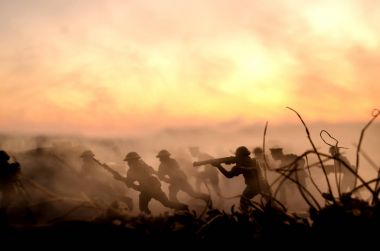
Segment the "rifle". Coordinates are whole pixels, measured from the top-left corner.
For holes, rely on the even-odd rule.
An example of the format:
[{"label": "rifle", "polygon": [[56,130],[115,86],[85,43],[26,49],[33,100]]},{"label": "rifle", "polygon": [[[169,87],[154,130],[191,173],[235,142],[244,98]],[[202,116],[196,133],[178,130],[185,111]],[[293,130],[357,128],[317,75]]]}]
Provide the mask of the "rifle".
[{"label": "rifle", "polygon": [[114,170],[106,164],[105,163],[101,163],[100,161],[95,158],[92,159],[96,162],[107,171],[113,175],[115,179],[122,181],[126,180],[124,179],[126,178],[121,175],[121,174]]},{"label": "rifle", "polygon": [[141,191],[141,189],[139,185],[133,184],[127,185],[126,180],[126,178],[121,175],[121,174],[114,170],[106,164],[101,162],[95,158],[92,159],[96,162],[107,171],[111,173],[116,180],[123,182],[129,187],[137,191]]},{"label": "rifle", "polygon": [[205,160],[201,161],[197,161],[193,162],[193,166],[196,167],[204,165],[208,165],[209,164],[214,165],[223,164],[221,163],[227,164],[231,164],[236,163],[236,157],[234,156],[230,156],[228,157],[218,158]]}]

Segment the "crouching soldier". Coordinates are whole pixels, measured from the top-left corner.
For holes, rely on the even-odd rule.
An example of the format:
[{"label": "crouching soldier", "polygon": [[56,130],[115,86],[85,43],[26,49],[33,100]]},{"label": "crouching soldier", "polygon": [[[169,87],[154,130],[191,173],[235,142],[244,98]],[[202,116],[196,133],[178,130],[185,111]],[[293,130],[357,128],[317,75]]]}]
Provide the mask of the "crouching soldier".
[{"label": "crouching soldier", "polygon": [[158,201],[166,207],[179,210],[188,210],[188,206],[185,204],[169,200],[165,193],[162,190],[160,181],[153,175],[155,172],[153,168],[145,163],[141,158],[136,152],[129,152],[123,161],[127,161],[129,168],[127,172],[127,176],[125,181],[127,186],[136,190],[140,192],[139,199],[139,207],[140,211],[151,214],[151,212],[148,205],[152,198]]}]

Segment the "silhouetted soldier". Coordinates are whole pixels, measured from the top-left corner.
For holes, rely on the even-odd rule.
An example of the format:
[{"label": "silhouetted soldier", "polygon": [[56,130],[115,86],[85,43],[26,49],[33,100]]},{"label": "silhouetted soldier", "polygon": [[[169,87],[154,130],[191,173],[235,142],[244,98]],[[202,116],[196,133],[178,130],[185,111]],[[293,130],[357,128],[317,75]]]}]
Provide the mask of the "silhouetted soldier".
[{"label": "silhouetted soldier", "polygon": [[268,161],[269,161],[268,158],[264,157],[264,153],[262,148],[261,147],[257,147],[253,149],[254,159],[255,159],[257,164],[260,169],[261,173],[264,173],[261,185],[262,189],[266,192],[264,193],[271,194],[270,187],[268,183],[268,181],[267,172],[271,170],[269,170]]},{"label": "silhouetted soldier", "polygon": [[124,202],[128,207],[131,211],[133,208],[133,199],[123,194],[123,191],[110,185],[111,183],[109,177],[104,170],[104,168],[100,166],[100,163],[93,157],[95,156],[93,152],[89,150],[85,150],[80,156],[83,160],[82,167],[80,173],[86,183],[90,188],[90,192],[94,198],[102,197],[101,199],[109,201],[116,197],[116,199]]},{"label": "silhouetted soldier", "polygon": [[174,159],[169,156],[171,155],[168,151],[164,149],[159,152],[156,157],[160,159],[160,164],[158,170],[158,177],[163,181],[169,183],[169,199],[173,201],[177,201],[178,203],[177,194],[179,191],[183,191],[192,197],[203,200],[207,203],[211,203],[210,196],[206,194],[195,192],[194,190],[188,181],[186,174],[180,169],[178,162]]},{"label": "silhouetted soldier", "polygon": [[263,188],[261,187],[261,183],[262,177],[260,169],[257,164],[255,160],[250,158],[250,152],[245,146],[241,146],[236,149],[235,153],[236,159],[236,164],[229,172],[219,163],[214,164],[224,176],[228,178],[232,178],[239,175],[243,175],[245,182],[246,186],[244,190],[240,199],[240,208],[242,212],[247,212],[250,204],[250,199],[254,198],[257,195],[263,193]]},{"label": "silhouetted soldier", "polygon": [[[296,181],[306,189],[306,182],[307,174],[304,168],[305,166],[305,161],[302,157],[297,161],[297,165],[290,166],[291,162],[292,163],[299,157],[294,154],[284,154],[282,148],[272,148],[270,149],[273,160],[280,161],[279,171],[288,175],[292,180]],[[287,191],[293,195],[296,193],[297,185],[293,181],[286,179],[282,186],[279,190],[279,200],[286,205],[287,201]],[[298,171],[289,171],[296,167]],[[283,170],[284,167],[287,170]]]},{"label": "silhouetted soldier", "polygon": [[89,150],[85,150],[80,156],[82,159],[82,164],[80,173],[83,178],[94,179],[99,179],[104,173],[104,172],[97,162],[94,160],[94,156],[95,156],[93,152]]},{"label": "silhouetted soldier", "polygon": [[[141,158],[136,152],[129,152],[126,156],[124,160],[127,161],[129,168],[126,179],[126,185],[131,188],[140,191],[139,200],[139,210],[148,214],[152,214],[148,206],[149,203],[152,198],[157,200],[161,203],[166,207],[179,210],[187,210],[188,206],[182,203],[177,202],[169,200],[165,193],[162,190],[160,181],[155,177],[153,175],[155,172],[153,168],[145,163]],[[137,182],[138,184],[134,183]]]},{"label": "silhouetted soldier", "polygon": [[17,192],[21,185],[19,180],[19,176],[21,172],[20,164],[16,162],[14,163],[9,163],[10,156],[4,151],[2,149],[0,152],[0,189],[1,195],[0,210],[0,214],[1,220],[5,219],[2,217],[6,217],[8,208],[10,207],[17,197]]},{"label": "silhouetted soldier", "polygon": [[[269,168],[266,161],[265,161],[263,149],[261,147],[257,147],[253,149],[253,151],[254,157],[258,165],[262,171],[268,171],[269,169]],[[269,161],[268,158],[265,160]]]},{"label": "silhouetted soldier", "polygon": [[[208,164],[209,165],[204,165],[204,170],[197,173],[196,180],[196,190],[200,192],[201,183],[205,183],[207,186],[210,185],[214,191],[218,196],[221,196],[221,191],[219,185],[219,179],[218,172],[212,165]],[[214,158],[212,156],[206,153],[201,152],[198,147],[190,147],[189,150],[192,156],[196,158],[197,158],[198,161],[208,160]]]},{"label": "silhouetted soldier", "polygon": [[356,170],[355,166],[351,165],[348,159],[339,152],[339,148],[334,146],[329,147],[329,151],[332,157],[337,158],[335,159],[334,160],[334,168],[337,173],[341,173],[342,175],[340,186],[340,191],[341,193],[345,193],[349,192],[354,188],[355,184],[355,180],[356,176],[342,163],[344,163],[348,166],[355,172],[356,172]]}]

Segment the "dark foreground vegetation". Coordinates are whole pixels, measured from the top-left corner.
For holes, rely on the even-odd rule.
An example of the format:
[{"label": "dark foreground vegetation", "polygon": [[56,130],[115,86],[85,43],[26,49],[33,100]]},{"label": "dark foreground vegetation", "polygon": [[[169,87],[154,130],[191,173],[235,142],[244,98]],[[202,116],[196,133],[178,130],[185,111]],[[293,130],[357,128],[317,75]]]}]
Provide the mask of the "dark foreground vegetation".
[{"label": "dark foreground vegetation", "polygon": [[327,206],[318,211],[311,210],[310,217],[300,216],[288,214],[280,208],[267,205],[263,207],[256,206],[250,214],[241,214],[232,208],[231,212],[222,212],[218,210],[210,210],[201,218],[193,213],[183,212],[158,216],[138,216],[130,217],[111,212],[103,217],[92,221],[63,221],[47,225],[21,225],[3,226],[0,240],[15,243],[27,241],[32,243],[41,242],[53,242],[58,243],[77,242],[93,244],[99,243],[139,243],[143,245],[161,245],[172,242],[179,242],[186,245],[209,244],[225,245],[251,243],[274,245],[281,243],[293,243],[306,241],[310,244],[317,244],[330,242],[339,243],[357,243],[362,242],[367,243],[377,238],[380,225],[380,204],[369,205],[366,201],[346,197],[339,201]]}]

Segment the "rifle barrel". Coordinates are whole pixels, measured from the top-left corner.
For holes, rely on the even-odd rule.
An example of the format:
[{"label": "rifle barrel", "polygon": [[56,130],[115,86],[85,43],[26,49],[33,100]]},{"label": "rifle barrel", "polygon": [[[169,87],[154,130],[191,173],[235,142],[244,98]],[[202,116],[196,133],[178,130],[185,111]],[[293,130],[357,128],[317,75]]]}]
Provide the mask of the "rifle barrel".
[{"label": "rifle barrel", "polygon": [[227,164],[231,164],[236,163],[236,157],[233,156],[227,157],[211,159],[201,161],[197,161],[193,162],[193,166],[195,167],[204,165],[213,164],[220,164],[224,163]]}]

